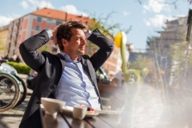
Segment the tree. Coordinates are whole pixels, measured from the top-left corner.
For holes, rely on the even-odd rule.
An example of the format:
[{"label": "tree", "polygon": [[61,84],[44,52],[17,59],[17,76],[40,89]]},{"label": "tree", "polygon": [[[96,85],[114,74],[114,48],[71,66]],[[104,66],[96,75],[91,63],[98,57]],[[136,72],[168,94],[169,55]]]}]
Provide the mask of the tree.
[{"label": "tree", "polygon": [[190,82],[192,82],[190,77],[192,73],[192,58],[191,47],[187,44],[189,43],[185,41],[181,43],[177,43],[171,47],[171,53],[173,62],[172,67],[172,73],[173,77],[172,78],[172,83],[170,84],[177,86],[183,86]]},{"label": "tree", "polygon": [[[97,28],[105,35],[113,40],[115,33],[115,32],[124,31],[125,33],[129,33],[131,30],[131,26],[128,28],[124,28],[122,29],[120,24],[116,23],[110,23],[107,21],[112,21],[110,19],[113,13],[112,11],[111,13],[103,17],[92,18],[91,22],[88,25],[89,29],[92,30],[96,29]],[[97,50],[97,46],[91,43],[88,43],[88,47],[87,51],[88,55],[92,55],[94,52],[95,51]]]},{"label": "tree", "polygon": [[[176,9],[177,9],[178,3],[176,3],[180,0],[167,0],[163,1],[160,1],[164,3],[163,4],[171,5],[172,6]],[[149,0],[133,0],[139,3],[141,5],[143,5],[144,1],[145,2]],[[192,0],[184,0],[190,4],[192,4]]]},{"label": "tree", "polygon": [[189,3],[192,4],[192,0],[188,0]]}]

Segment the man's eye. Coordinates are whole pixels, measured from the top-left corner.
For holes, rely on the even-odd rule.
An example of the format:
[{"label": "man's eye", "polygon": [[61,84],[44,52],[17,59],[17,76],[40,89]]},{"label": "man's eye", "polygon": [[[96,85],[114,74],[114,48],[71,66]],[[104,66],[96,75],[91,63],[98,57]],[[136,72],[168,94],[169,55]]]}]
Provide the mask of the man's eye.
[{"label": "man's eye", "polygon": [[76,40],[80,40],[82,38],[78,37],[77,36]]}]

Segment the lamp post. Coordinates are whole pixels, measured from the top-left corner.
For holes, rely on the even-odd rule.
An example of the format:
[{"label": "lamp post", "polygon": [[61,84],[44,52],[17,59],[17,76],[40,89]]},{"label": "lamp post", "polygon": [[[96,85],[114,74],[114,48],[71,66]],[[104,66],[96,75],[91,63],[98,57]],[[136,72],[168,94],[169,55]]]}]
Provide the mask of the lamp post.
[{"label": "lamp post", "polygon": [[185,50],[185,54],[184,67],[183,78],[184,78],[182,83],[185,85],[188,83],[185,83],[189,80],[188,77],[189,77],[188,74],[189,73],[188,68],[189,61],[190,57],[191,43],[190,44],[191,37],[191,33],[192,19],[192,10],[190,9],[188,13],[187,26],[187,30],[186,39],[187,45]]},{"label": "lamp post", "polygon": [[186,41],[190,42],[191,29],[192,21],[192,10],[190,9],[188,13],[187,25],[188,27],[187,28],[187,32]]}]

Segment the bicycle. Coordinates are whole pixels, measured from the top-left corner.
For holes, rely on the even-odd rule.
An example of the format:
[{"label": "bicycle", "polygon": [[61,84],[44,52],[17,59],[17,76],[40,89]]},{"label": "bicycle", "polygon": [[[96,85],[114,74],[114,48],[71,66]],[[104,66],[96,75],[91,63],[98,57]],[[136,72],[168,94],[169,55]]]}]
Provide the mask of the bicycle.
[{"label": "bicycle", "polygon": [[27,94],[27,88],[24,82],[18,75],[17,71],[13,67],[6,63],[4,63],[8,61],[3,59],[1,60],[0,61],[0,112],[3,112],[11,109],[21,104],[24,100]]}]

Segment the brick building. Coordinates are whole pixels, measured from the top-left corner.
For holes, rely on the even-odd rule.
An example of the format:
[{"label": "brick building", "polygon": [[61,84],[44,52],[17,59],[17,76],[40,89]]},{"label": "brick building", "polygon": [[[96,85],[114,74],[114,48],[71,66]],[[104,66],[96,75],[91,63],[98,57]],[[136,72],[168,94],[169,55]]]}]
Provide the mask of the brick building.
[{"label": "brick building", "polygon": [[56,28],[54,27],[66,21],[73,20],[80,21],[86,24],[87,24],[92,20],[88,17],[70,14],[69,13],[58,10],[53,9],[43,8],[30,13],[23,16],[19,18],[12,21],[9,26],[9,33],[7,41],[8,45],[7,50],[7,55],[10,57],[16,54],[17,55],[19,55],[18,47],[21,42],[22,42],[29,37],[37,33],[46,28],[51,29]]},{"label": "brick building", "polygon": [[0,27],[0,56],[5,56],[6,55],[5,51],[6,47],[6,42],[8,34],[8,26],[2,26],[4,27]]}]

